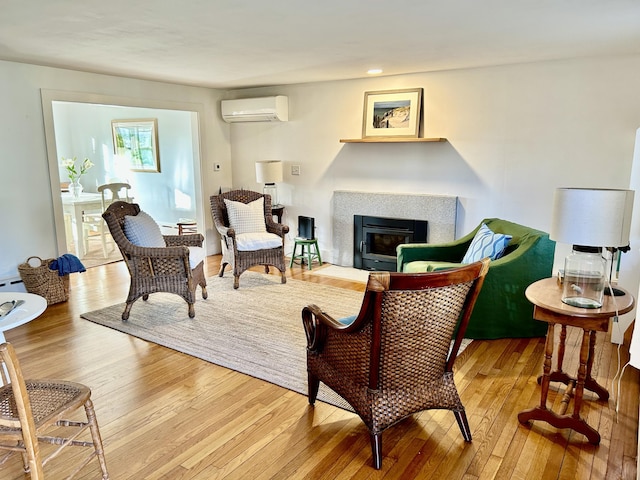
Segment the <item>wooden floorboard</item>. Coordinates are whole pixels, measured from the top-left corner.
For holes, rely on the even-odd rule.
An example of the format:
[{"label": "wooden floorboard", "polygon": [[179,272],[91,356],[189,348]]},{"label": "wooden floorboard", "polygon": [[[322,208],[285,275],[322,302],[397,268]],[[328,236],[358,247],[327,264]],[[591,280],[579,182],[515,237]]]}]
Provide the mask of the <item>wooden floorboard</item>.
[{"label": "wooden floorboard", "polygon": [[[383,463],[381,471],[372,470],[369,435],[356,415],[323,403],[311,408],[303,395],[80,319],[79,314],[124,301],[128,287],[128,274],[122,262],[88,269],[84,274],[71,274],[71,300],[50,306],[40,318],[5,333],[7,338],[17,349],[26,377],[64,378],[90,385],[104,441],[109,470],[113,480],[168,479],[423,479],[636,479],[639,373],[629,366],[623,374],[616,415],[617,386],[610,383],[618,370],[618,350],[607,334],[598,334],[593,376],[613,393],[609,402],[598,401],[595,395],[586,392],[583,413],[589,423],[598,429],[603,439],[598,447],[588,444],[584,436],[568,430],[558,430],[539,421],[524,427],[517,420],[517,413],[540,404],[540,388],[536,381],[542,370],[544,338],[475,341],[459,356],[454,377],[469,418],[474,442],[464,442],[451,411],[424,411],[388,429],[383,436]],[[286,274],[295,279],[364,291],[364,284],[310,274],[308,270],[296,265]],[[573,373],[579,352],[580,332],[569,328],[564,369]],[[60,479],[77,454],[70,451],[46,466],[47,478]],[[17,455],[0,468],[1,479],[24,479]],[[552,385],[548,404],[558,407],[563,393],[558,385]],[[207,257],[207,275],[217,274],[220,256]],[[84,468],[79,478],[99,478],[95,464]],[[628,360],[629,333],[620,351],[620,365]]]}]

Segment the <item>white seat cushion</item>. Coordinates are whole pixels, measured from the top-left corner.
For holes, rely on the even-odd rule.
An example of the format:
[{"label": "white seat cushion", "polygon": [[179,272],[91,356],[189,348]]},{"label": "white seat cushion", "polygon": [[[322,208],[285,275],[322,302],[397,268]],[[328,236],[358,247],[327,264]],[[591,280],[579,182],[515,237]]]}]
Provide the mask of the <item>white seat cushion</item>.
[{"label": "white seat cushion", "polygon": [[124,234],[131,243],[137,246],[146,247],[167,247],[164,238],[158,225],[146,212],[140,211],[137,215],[133,216],[128,215],[124,217]]},{"label": "white seat cushion", "polygon": [[255,232],[253,233],[244,233],[236,236],[237,247],[239,251],[251,251],[275,248],[282,246],[282,238],[276,234],[265,232]]},{"label": "white seat cushion", "polygon": [[240,202],[224,199],[227,211],[230,227],[235,230],[236,235],[245,233],[266,232],[265,216],[264,209],[264,196],[247,204]]},{"label": "white seat cushion", "polygon": [[203,247],[192,246],[188,246],[189,252],[189,258],[190,268],[193,269],[201,262],[205,259],[205,251]]}]

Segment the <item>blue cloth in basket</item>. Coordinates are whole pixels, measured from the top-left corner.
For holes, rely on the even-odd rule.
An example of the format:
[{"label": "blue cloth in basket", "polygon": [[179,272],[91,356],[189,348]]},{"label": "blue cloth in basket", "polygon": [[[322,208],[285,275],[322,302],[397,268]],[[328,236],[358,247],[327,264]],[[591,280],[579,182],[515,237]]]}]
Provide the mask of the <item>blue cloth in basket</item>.
[{"label": "blue cloth in basket", "polygon": [[65,254],[52,261],[49,267],[52,270],[58,270],[59,276],[63,276],[72,273],[79,272],[81,273],[86,271],[86,269],[80,260],[75,255],[69,254]]}]

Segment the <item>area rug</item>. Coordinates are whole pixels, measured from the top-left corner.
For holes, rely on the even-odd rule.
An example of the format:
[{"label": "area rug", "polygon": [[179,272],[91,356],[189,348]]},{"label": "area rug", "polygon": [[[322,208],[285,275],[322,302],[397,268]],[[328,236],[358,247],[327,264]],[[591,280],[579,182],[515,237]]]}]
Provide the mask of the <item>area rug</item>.
[{"label": "area rug", "polygon": [[[242,273],[239,289],[233,290],[233,276],[207,278],[208,300],[199,297],[195,306],[196,316],[192,319],[188,318],[186,302],[176,295],[160,293],[152,294],[146,302],[140,299],[134,303],[127,323],[121,320],[124,303],[82,314],[82,318],[245,374],[264,380],[302,394],[307,395],[306,350],[306,339],[301,320],[301,311],[305,305],[314,303],[337,319],[357,313],[364,293],[341,288],[290,279],[282,285],[279,276],[250,272]],[[318,400],[350,410],[345,401],[321,382]]]},{"label": "area rug", "polygon": [[329,265],[318,268],[311,269],[308,273],[312,275],[325,276],[342,279],[356,281],[366,283],[368,279],[369,271],[349,267],[345,267],[334,265]]}]

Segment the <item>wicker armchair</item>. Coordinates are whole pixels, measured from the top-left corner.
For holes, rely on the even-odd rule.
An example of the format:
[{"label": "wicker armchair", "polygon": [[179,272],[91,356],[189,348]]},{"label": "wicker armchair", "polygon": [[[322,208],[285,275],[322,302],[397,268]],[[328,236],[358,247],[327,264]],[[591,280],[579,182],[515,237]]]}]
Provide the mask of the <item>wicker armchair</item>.
[{"label": "wicker armchair", "polygon": [[[0,448],[5,454],[0,460],[0,464],[4,463],[14,452],[21,452],[25,471],[29,473],[32,480],[44,480],[43,466],[66,446],[90,447],[91,451],[67,478],[72,478],[95,457],[99,460],[103,480],[109,479],[103,450],[103,446],[91,398],[91,389],[81,384],[58,380],[29,380],[25,381],[14,349],[9,343],[2,343],[0,347],[0,372],[4,385],[0,387]],[[62,420],[83,407],[87,421]],[[45,443],[60,446],[43,457],[39,443]],[[80,435],[87,430],[91,433],[91,441],[80,441]]]},{"label": "wicker armchair", "polygon": [[[274,222],[271,207],[271,196],[248,190],[235,190],[219,194],[210,197],[212,215],[215,226],[221,237],[222,252],[223,256],[218,276],[223,277],[226,266],[231,265],[233,272],[235,289],[239,288],[239,277],[244,271],[253,266],[264,265],[266,274],[269,272],[269,266],[273,266],[281,272],[281,283],[286,283],[286,265],[284,255],[284,239],[289,230],[287,225]],[[276,241],[277,247],[246,250],[238,245],[239,238],[235,229],[231,227],[225,199],[246,204],[256,201],[262,197],[264,198],[264,218],[267,233],[281,238],[280,242]]]},{"label": "wicker armchair", "polygon": [[188,246],[196,246],[201,247],[204,239],[201,234],[181,235],[163,235],[167,247],[144,247],[133,245],[125,235],[124,230],[125,216],[135,216],[140,213],[139,204],[116,201],[108,207],[103,216],[113,238],[121,252],[130,274],[131,278],[130,288],[122,318],[124,321],[128,320],[131,308],[134,302],[141,297],[146,301],[150,293],[161,292],[174,293],[182,297],[188,304],[188,313],[190,318],[195,317],[195,293],[197,286],[201,286],[203,300],[207,298],[206,282],[203,261],[192,269],[189,262],[189,251]]},{"label": "wicker armchair", "polygon": [[315,305],[306,306],[301,313],[307,339],[307,358],[309,403],[314,405],[320,380],[344,398],[361,418],[370,432],[374,468],[379,469],[382,463],[382,431],[416,412],[428,409],[448,409],[453,411],[466,442],[472,439],[464,408],[459,397],[453,378],[453,366],[470,316],[490,263],[486,259],[461,268],[440,272],[416,274],[381,272],[370,273],[368,283],[359,314],[353,319],[336,320]]}]

